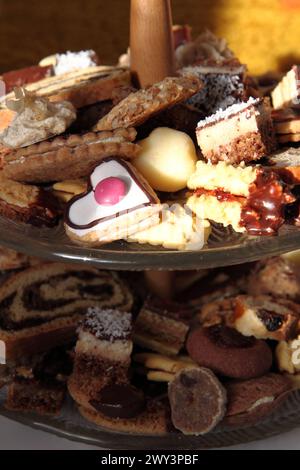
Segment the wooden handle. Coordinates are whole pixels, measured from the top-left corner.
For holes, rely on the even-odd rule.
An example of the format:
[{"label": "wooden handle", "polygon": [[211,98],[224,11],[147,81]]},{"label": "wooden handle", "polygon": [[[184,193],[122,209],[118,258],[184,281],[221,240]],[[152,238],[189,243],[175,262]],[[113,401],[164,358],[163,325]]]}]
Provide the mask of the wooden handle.
[{"label": "wooden handle", "polygon": [[131,0],[131,14],[130,37],[131,61],[131,68],[133,75],[139,86],[144,87],[163,80],[165,77],[174,75],[174,53],[172,29],[172,18],[170,0]]}]

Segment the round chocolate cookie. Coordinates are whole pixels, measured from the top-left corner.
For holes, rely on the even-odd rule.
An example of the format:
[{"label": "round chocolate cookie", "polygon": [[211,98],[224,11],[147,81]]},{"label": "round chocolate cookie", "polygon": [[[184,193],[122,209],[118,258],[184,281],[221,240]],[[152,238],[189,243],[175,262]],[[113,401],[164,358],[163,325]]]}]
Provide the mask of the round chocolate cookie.
[{"label": "round chocolate cookie", "polygon": [[209,369],[196,367],[187,369],[181,370],[169,384],[168,392],[171,409],[171,417],[174,427],[187,435],[202,435],[209,432],[223,419],[226,409],[226,391],[215,375]]},{"label": "round chocolate cookie", "polygon": [[227,411],[223,423],[228,425],[239,426],[246,424],[253,424],[270,414],[279,406],[280,406],[292,388],[292,384],[289,378],[283,375],[271,373],[261,377],[243,381],[234,381],[226,383],[225,387],[227,391],[228,401]]},{"label": "round chocolate cookie", "polygon": [[272,365],[272,351],[264,340],[258,340],[253,337],[246,337],[242,335],[234,329],[221,325],[215,325],[207,328],[200,327],[192,331],[188,337],[186,347],[191,358],[201,366],[206,367],[221,375],[232,378],[243,379],[258,377],[267,373],[270,369]]}]

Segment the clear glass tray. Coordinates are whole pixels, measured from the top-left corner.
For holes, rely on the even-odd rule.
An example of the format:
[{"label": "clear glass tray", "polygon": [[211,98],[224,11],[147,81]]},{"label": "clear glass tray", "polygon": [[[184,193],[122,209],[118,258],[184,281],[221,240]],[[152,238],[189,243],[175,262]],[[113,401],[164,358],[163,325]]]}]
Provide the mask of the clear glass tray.
[{"label": "clear glass tray", "polygon": [[275,413],[257,424],[236,428],[218,428],[213,432],[201,437],[185,436],[179,433],[157,436],[148,436],[111,432],[90,423],[83,419],[79,414],[73,402],[69,400],[64,407],[62,414],[56,418],[36,416],[29,414],[24,414],[8,411],[0,406],[0,414],[19,423],[72,440],[110,450],[165,450],[169,449],[194,450],[223,447],[249,442],[277,435],[300,426],[300,391],[294,391]]},{"label": "clear glass tray", "polygon": [[214,226],[208,245],[200,251],[178,251],[121,241],[102,246],[101,248],[93,249],[75,245],[66,237],[62,225],[51,229],[42,229],[19,223],[0,217],[0,244],[34,256],[55,260],[86,263],[106,269],[127,270],[145,270],[149,269],[182,270],[210,268],[243,263],[257,260],[262,258],[276,255],[300,248],[300,228],[286,225],[281,228],[277,236],[267,237],[251,237],[235,233],[228,229],[224,229],[219,226]]}]

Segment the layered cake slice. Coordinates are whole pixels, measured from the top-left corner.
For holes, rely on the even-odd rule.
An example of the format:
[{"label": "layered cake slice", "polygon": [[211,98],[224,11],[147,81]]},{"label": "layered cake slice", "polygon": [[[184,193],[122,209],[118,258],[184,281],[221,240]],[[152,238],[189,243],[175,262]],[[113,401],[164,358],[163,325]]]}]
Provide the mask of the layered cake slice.
[{"label": "layered cake slice", "polygon": [[197,76],[204,85],[200,91],[188,100],[188,103],[192,105],[201,112],[204,117],[207,117],[221,109],[224,110],[234,104],[242,102],[246,98],[245,83],[245,67],[239,64],[227,65],[201,65],[203,64],[186,67],[179,72],[182,74],[193,74]]},{"label": "layered cake slice", "polygon": [[126,313],[118,310],[102,309],[95,307],[89,309],[78,330],[78,339],[76,344],[75,353],[74,369],[69,381],[69,391],[76,402],[87,408],[96,408],[92,405],[97,399],[98,392],[107,387],[123,384],[124,386],[129,383],[129,369],[133,344],[131,339],[132,331],[132,317],[130,313]]},{"label": "layered cake slice", "polygon": [[58,345],[65,344],[74,339],[77,326],[89,307],[94,306],[105,308],[115,308],[126,311],[131,309],[133,302],[132,295],[116,274],[100,271],[90,267],[55,263],[50,263],[29,268],[13,275],[0,286],[0,340],[6,344],[6,358],[9,363],[17,361],[22,357],[40,353],[49,350]]},{"label": "layered cake slice", "polygon": [[236,232],[246,232],[253,235],[270,235],[276,233],[285,220],[285,207],[296,199],[276,173],[258,166],[252,167],[246,167],[242,165],[235,167],[224,162],[220,162],[215,165],[199,161],[195,172],[188,181],[188,188],[193,190],[193,194],[188,198],[187,205],[201,219],[207,219],[222,224],[226,227],[231,225]]},{"label": "layered cake slice", "polygon": [[300,102],[300,89],[299,85],[300,75],[300,68],[298,65],[294,65],[287,73],[271,93],[273,105],[274,109],[279,109],[284,107],[295,106],[299,106]]},{"label": "layered cake slice", "polygon": [[25,412],[33,412],[44,415],[58,415],[62,408],[67,389],[66,385],[66,381],[72,370],[72,358],[70,353],[65,346],[51,350],[44,354],[27,359],[22,358],[23,365],[17,365],[11,372],[11,378],[7,390],[7,395],[5,407],[10,410]]},{"label": "layered cake slice", "polygon": [[113,310],[104,310],[97,308],[90,308],[78,331],[78,339],[75,350],[75,359],[73,372],[68,381],[68,388],[71,395],[78,405],[80,413],[87,419],[95,424],[120,431],[149,434],[157,434],[166,432],[166,406],[159,400],[149,399],[144,393],[140,385],[134,386],[131,377],[130,369],[132,347],[132,319],[131,314]]},{"label": "layered cake slice", "polygon": [[140,346],[163,354],[174,355],[178,354],[183,347],[187,333],[189,329],[189,323],[194,313],[192,307],[184,307],[177,303],[165,302],[153,297],[149,297],[145,302],[136,320],[134,328],[134,343]]},{"label": "layered cake slice", "polygon": [[205,159],[213,163],[223,160],[232,164],[237,164],[243,161],[248,162],[254,161],[266,156],[275,149],[275,138],[270,109],[262,100],[250,98],[247,102],[233,105],[229,107],[224,111],[220,110],[207,118],[199,122],[196,131],[198,143]]}]

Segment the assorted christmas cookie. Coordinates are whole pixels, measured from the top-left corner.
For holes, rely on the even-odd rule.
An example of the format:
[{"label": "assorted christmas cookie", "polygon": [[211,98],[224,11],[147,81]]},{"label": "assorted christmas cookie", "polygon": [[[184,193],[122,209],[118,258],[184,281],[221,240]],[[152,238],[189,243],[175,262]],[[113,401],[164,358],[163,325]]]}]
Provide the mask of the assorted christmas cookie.
[{"label": "assorted christmas cookie", "polygon": [[75,197],[69,202],[66,210],[65,225],[68,236],[73,240],[88,245],[97,245],[124,238],[159,222],[159,216],[160,206],[158,198],[150,186],[142,176],[138,174],[137,170],[127,162],[113,158],[105,160],[95,168],[90,177],[90,182],[88,191]]}]

